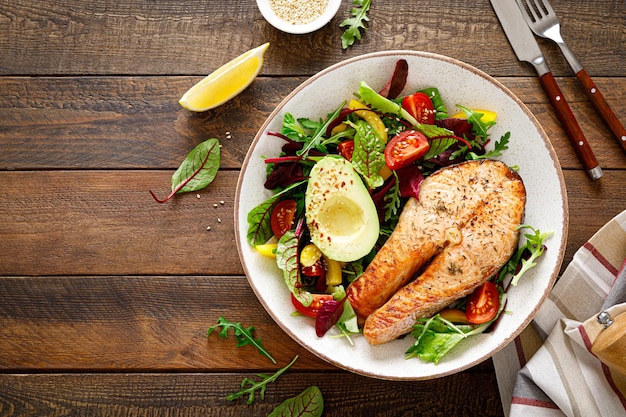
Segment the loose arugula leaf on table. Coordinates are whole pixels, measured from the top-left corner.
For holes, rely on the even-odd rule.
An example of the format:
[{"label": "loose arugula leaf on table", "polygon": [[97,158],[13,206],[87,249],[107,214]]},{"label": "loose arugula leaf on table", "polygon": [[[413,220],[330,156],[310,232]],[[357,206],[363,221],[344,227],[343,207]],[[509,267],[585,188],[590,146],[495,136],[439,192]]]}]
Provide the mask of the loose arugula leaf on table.
[{"label": "loose arugula leaf on table", "polygon": [[217,174],[220,163],[220,148],[218,139],[212,138],[197,145],[187,156],[172,176],[171,181],[171,193],[163,199],[159,199],[151,190],[150,193],[155,200],[160,203],[164,203],[171,199],[175,194],[200,190],[208,186],[214,179]]},{"label": "loose arugula leaf on table", "polygon": [[361,29],[367,30],[364,23],[369,21],[367,14],[370,8],[372,0],[353,0],[352,4],[358,6],[351,8],[350,12],[353,17],[351,17],[343,21],[339,26],[342,27],[347,27],[341,37],[342,45],[342,49],[346,49],[350,46],[353,45],[356,39],[361,40]]},{"label": "loose arugula leaf on table", "polygon": [[267,417],[321,417],[323,413],[323,408],[324,406],[322,394],[317,386],[310,386],[295,397],[286,400],[275,408]]},{"label": "loose arugula leaf on table", "polygon": [[261,399],[264,399],[264,395],[268,384],[274,381],[295,363],[299,356],[296,356],[289,364],[282,368],[272,375],[261,374],[257,374],[257,376],[263,379],[260,382],[250,378],[244,378],[241,383],[240,390],[234,393],[227,395],[226,398],[229,402],[235,400],[245,395],[248,395],[248,399],[246,403],[249,405],[255,401],[255,394],[258,389]]},{"label": "loose arugula leaf on table", "polygon": [[231,323],[223,316],[218,319],[218,323],[208,329],[207,338],[216,328],[221,327],[220,336],[225,339],[228,337],[229,331],[231,328],[237,341],[236,347],[240,347],[250,345],[256,348],[259,352],[261,354],[265,356],[276,365],[276,361],[263,346],[260,337],[256,339],[252,333],[256,330],[252,325],[246,329],[241,323]]}]

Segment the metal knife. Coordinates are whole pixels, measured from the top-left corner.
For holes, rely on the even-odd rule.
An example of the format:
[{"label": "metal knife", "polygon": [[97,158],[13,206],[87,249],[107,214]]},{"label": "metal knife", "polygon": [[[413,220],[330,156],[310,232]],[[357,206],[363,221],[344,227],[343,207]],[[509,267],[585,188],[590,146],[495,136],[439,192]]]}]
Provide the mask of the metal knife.
[{"label": "metal knife", "polygon": [[535,39],[522,14],[515,0],[490,0],[493,8],[516,55],[520,61],[527,61],[533,65],[538,75],[541,84],[547,94],[554,109],[575,151],[591,179],[596,180],[602,177],[602,170],[592,150],[566,100],[555,80]]}]

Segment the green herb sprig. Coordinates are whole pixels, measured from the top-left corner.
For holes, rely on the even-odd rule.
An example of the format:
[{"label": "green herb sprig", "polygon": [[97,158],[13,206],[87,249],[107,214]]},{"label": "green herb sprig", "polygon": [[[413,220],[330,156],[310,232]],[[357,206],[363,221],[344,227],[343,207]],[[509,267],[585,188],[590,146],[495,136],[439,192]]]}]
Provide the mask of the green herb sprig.
[{"label": "green herb sprig", "polygon": [[268,384],[274,381],[282,374],[293,365],[298,358],[297,355],[289,364],[282,368],[272,375],[262,374],[256,374],[263,380],[257,381],[251,378],[244,378],[241,383],[240,390],[234,393],[227,395],[226,398],[229,402],[235,400],[245,395],[248,395],[248,399],[246,403],[249,405],[255,401],[255,394],[258,389],[261,399],[264,399],[264,395]]},{"label": "green herb sprig", "polygon": [[241,323],[231,323],[223,316],[218,319],[218,323],[208,329],[208,337],[216,328],[221,327],[220,336],[225,339],[228,337],[229,331],[232,328],[237,341],[236,347],[240,347],[248,345],[252,345],[257,349],[259,353],[265,356],[272,361],[275,365],[277,362],[263,346],[260,338],[255,338],[253,334],[255,329],[252,325],[246,329]]},{"label": "green herb sprig", "polygon": [[341,37],[342,48],[345,49],[354,44],[355,40],[361,40],[361,29],[368,30],[364,23],[369,21],[367,14],[371,6],[372,0],[353,0],[352,4],[359,7],[353,7],[350,12],[352,16],[341,23],[339,27],[347,27]]}]

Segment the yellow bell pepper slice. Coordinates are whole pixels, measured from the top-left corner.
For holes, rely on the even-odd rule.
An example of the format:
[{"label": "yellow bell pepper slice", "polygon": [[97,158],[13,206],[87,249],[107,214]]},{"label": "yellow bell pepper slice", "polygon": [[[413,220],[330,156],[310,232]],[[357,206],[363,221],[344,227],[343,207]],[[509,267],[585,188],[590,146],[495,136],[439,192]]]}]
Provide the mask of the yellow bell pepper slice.
[{"label": "yellow bell pepper slice", "polygon": [[[359,117],[367,122],[379,135],[383,140],[386,143],[388,139],[387,131],[385,126],[381,118],[373,111],[366,105],[356,100],[351,99],[347,107],[355,111],[356,109],[355,114]],[[363,110],[357,110],[359,109],[365,109]]]},{"label": "yellow bell pepper slice", "polygon": [[[495,121],[497,117],[497,113],[493,111],[480,109],[472,109],[474,112],[483,114],[480,120],[484,123],[494,122]],[[466,116],[464,112],[460,112],[456,114],[451,117],[454,118],[466,119]]]},{"label": "yellow bell pepper slice", "polygon": [[274,258],[276,257],[276,253],[277,245],[276,243],[269,243],[267,244],[263,244],[255,245],[255,249],[262,255],[267,257]]},{"label": "yellow bell pepper slice", "polygon": [[340,262],[335,260],[330,259],[324,255],[324,259],[326,266],[326,284],[329,286],[336,286],[342,284],[342,266]]}]

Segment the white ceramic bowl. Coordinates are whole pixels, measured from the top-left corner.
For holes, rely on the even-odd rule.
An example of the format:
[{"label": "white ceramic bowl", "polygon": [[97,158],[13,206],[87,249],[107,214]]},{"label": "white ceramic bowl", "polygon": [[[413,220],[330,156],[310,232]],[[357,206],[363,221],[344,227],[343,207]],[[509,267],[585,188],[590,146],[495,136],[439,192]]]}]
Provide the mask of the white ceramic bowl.
[{"label": "white ceramic bowl", "polygon": [[304,34],[316,31],[328,23],[336,14],[341,4],[341,0],[328,0],[328,4],[324,12],[315,20],[309,23],[303,24],[294,24],[286,21],[278,17],[270,5],[270,0],[257,0],[257,5],[264,18],[274,27],[284,32],[292,34]]},{"label": "white ceramic bowl", "polygon": [[[504,347],[529,324],[554,283],[562,262],[567,236],[568,210],[564,179],[554,151],[544,131],[527,107],[500,83],[479,70],[454,59],[430,53],[410,51],[388,51],[359,56],[336,64],[320,72],[295,89],[270,115],[254,139],[243,165],[236,192],[235,211],[236,238],[241,261],[251,286],[260,301],[279,326],[301,345],[330,363],[356,373],[382,379],[409,380],[428,379],[452,374],[480,363]],[[498,140],[506,131],[512,132],[508,148],[501,159],[509,165],[517,165],[527,189],[526,223],[544,232],[551,231],[555,233],[547,242],[548,249],[535,268],[531,269],[510,292],[505,314],[493,332],[470,337],[459,344],[436,365],[416,359],[405,360],[405,350],[415,342],[411,335],[379,346],[370,346],[362,335],[352,336],[353,346],[344,338],[332,338],[333,328],[322,338],[317,337],[310,317],[294,316],[289,293],[274,260],[260,255],[246,240],[248,212],[272,194],[263,187],[266,172],[263,157],[279,155],[282,139],[267,135],[267,131],[279,131],[285,113],[317,120],[334,111],[341,102],[352,97],[363,79],[375,90],[380,89],[392,74],[396,61],[401,58],[406,59],[409,65],[409,73],[404,94],[423,88],[433,86],[438,88],[450,113],[455,112],[456,103],[469,107],[493,110],[498,113],[497,124],[491,129],[492,141]]]}]

